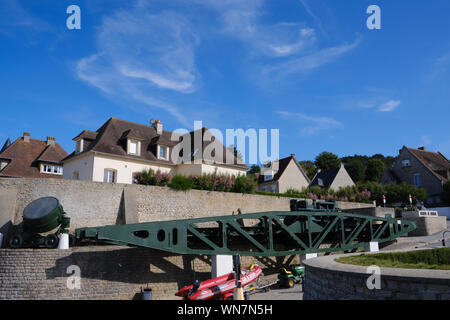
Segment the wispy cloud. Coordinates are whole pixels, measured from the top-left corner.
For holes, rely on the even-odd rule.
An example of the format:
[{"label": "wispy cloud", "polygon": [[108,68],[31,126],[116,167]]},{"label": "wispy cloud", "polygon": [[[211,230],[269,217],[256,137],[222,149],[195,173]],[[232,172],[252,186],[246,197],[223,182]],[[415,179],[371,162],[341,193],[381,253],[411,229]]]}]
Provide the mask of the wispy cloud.
[{"label": "wispy cloud", "polygon": [[34,16],[27,11],[17,0],[2,0],[0,3],[0,30],[5,31],[5,28],[10,29],[11,27],[16,28],[25,28],[34,30],[39,32],[44,31],[51,31],[55,29],[48,22],[44,20]]},{"label": "wispy cloud", "polygon": [[352,43],[328,48],[315,52],[311,54],[279,63],[265,66],[262,70],[262,74],[269,78],[277,77],[278,78],[282,78],[291,74],[305,73],[306,72],[317,68],[334,61],[344,54],[355,48],[359,44],[359,40],[357,40]]},{"label": "wispy cloud", "polygon": [[76,71],[79,78],[100,89],[107,94],[123,99],[124,97],[142,103],[151,108],[163,109],[173,115],[183,124],[187,124],[187,120],[179,108],[157,97],[165,92],[169,95],[190,93],[196,90],[200,79],[196,66],[194,56],[194,48],[200,41],[192,29],[188,20],[181,15],[173,12],[165,11],[154,14],[142,7],[137,6],[130,10],[119,10],[112,15],[104,18],[96,34],[96,40],[98,52],[79,60],[76,66]]},{"label": "wispy cloud", "polygon": [[386,102],[379,106],[378,105],[377,111],[380,112],[390,112],[396,109],[401,103],[401,101],[397,100],[390,100]]},{"label": "wispy cloud", "polygon": [[312,116],[302,113],[291,112],[283,111],[276,112],[281,116],[296,121],[299,125],[301,127],[300,132],[303,135],[315,135],[330,130],[343,128],[343,124],[335,119],[329,117],[319,116]]}]

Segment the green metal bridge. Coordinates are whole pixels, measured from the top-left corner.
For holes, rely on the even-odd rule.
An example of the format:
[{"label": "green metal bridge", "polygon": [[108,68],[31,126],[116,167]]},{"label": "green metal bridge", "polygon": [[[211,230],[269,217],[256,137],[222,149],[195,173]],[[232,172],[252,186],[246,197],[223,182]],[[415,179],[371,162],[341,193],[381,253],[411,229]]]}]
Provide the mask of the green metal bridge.
[{"label": "green metal bridge", "polygon": [[110,244],[140,246],[180,254],[226,255],[259,256],[282,256],[299,254],[340,251],[345,251],[368,246],[370,242],[389,242],[417,228],[413,222],[397,219],[388,214],[383,218],[342,212],[336,207],[334,202],[313,202],[312,206],[303,200],[291,200],[291,211],[279,212],[266,212],[237,215],[131,224],[83,228],[76,229],[76,238],[78,243],[94,241]]}]

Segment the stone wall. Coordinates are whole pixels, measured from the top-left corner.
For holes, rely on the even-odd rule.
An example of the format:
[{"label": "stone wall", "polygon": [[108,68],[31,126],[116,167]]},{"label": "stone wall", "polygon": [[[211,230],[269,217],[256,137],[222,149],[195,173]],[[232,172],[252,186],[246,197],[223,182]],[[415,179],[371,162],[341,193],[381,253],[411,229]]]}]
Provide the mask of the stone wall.
[{"label": "stone wall", "polygon": [[445,216],[439,216],[435,217],[428,217],[406,218],[402,218],[405,220],[415,221],[417,227],[416,229],[408,233],[408,236],[426,236],[435,234],[443,231],[447,229],[447,221]]},{"label": "stone wall", "polygon": [[381,268],[380,289],[369,290],[367,286],[367,280],[373,274],[365,267],[338,263],[333,260],[343,255],[336,255],[332,256],[324,256],[303,261],[305,268],[306,279],[303,289],[304,293],[303,300],[401,300],[450,300],[450,273],[446,270],[433,270]]},{"label": "stone wall", "polygon": [[[198,190],[178,191],[165,187],[120,184],[54,179],[16,179],[0,178],[0,195],[14,189],[17,193],[15,201],[14,212],[9,213],[12,223],[17,226],[22,220],[23,209],[32,201],[41,197],[53,196],[59,199],[65,211],[71,219],[71,231],[80,227],[90,227],[108,225],[114,225],[120,221],[124,188],[135,194],[138,218],[139,222],[145,222],[230,215],[240,209],[244,213],[249,213],[269,211],[290,211],[290,198],[236,193],[216,192]],[[337,204],[344,209],[369,207],[373,204],[366,204],[343,202]]]},{"label": "stone wall", "polygon": [[[154,300],[167,299],[180,299],[173,294],[183,287],[191,284],[196,280],[206,280],[211,278],[211,257],[194,255],[174,255],[160,251],[143,248],[134,248],[114,246],[92,246],[72,248],[68,250],[22,249],[15,250],[9,249],[0,249],[0,300],[11,299],[44,299],[48,300],[59,299],[80,299],[84,300],[97,299],[105,300],[114,299],[141,299],[140,290],[148,286],[152,288]],[[242,257],[242,266],[245,267],[256,262],[263,270],[264,275],[263,282],[275,280],[280,268],[299,263],[298,255],[283,257]],[[73,271],[68,273],[69,266],[78,266],[81,272],[80,289],[69,289],[67,285],[69,277],[73,277]]]}]

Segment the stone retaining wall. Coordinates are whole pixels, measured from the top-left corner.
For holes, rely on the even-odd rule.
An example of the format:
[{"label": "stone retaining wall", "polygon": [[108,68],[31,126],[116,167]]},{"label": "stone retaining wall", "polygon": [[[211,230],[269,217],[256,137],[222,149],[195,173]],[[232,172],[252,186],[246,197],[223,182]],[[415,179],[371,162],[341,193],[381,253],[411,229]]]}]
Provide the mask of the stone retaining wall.
[{"label": "stone retaining wall", "polygon": [[[108,225],[115,225],[120,219],[123,194],[125,188],[136,195],[138,222],[145,222],[230,215],[240,209],[244,213],[250,213],[268,211],[290,211],[290,198],[282,197],[257,195],[223,192],[215,192],[198,190],[178,191],[165,187],[105,183],[56,179],[18,179],[0,178],[0,201],[3,194],[13,191],[17,194],[15,198],[4,197],[15,203],[13,212],[8,213],[0,212],[3,220],[11,220],[15,226],[22,221],[22,210],[32,201],[41,197],[53,196],[59,199],[66,212],[71,219],[71,231],[80,227],[90,227]],[[373,204],[366,204],[341,202],[337,204],[344,209],[351,207],[369,207]]]},{"label": "stone retaining wall", "polygon": [[394,300],[398,299],[407,300],[450,300],[450,272],[447,270],[420,270],[393,268],[381,268],[380,289],[368,290],[367,281],[372,274],[366,267],[339,263],[333,260],[343,255],[336,255],[332,256],[326,256],[310,259],[304,261],[306,278],[303,289],[304,291],[303,300]]},{"label": "stone retaining wall", "polygon": [[[211,278],[211,257],[195,255],[175,255],[145,248],[134,248],[114,246],[96,246],[94,247],[79,247],[65,250],[29,249],[0,249],[0,300],[11,299],[81,299],[85,300],[96,299],[106,300],[113,299],[141,299],[140,290],[149,286],[153,292],[153,299],[180,299],[173,294],[183,287],[191,284],[196,280],[206,280]],[[299,263],[299,255],[284,257],[242,257],[242,267],[257,263],[263,270],[264,276],[263,281],[274,281],[280,268]],[[80,289],[68,289],[67,284],[69,277],[73,277],[73,271],[68,273],[69,266],[78,266],[81,272]]]}]

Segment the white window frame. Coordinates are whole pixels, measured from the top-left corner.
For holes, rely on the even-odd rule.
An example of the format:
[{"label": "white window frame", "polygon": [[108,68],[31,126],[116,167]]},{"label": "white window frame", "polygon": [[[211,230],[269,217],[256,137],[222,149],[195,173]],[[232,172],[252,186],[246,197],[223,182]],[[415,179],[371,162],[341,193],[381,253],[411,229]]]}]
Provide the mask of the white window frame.
[{"label": "white window frame", "polygon": [[[128,139],[127,153],[131,155],[140,155],[140,141],[131,139]],[[134,151],[133,153],[131,148],[132,144],[135,144],[135,153]]]},{"label": "white window frame", "polygon": [[[158,158],[161,159],[168,160],[169,152],[169,147],[161,145],[158,145]],[[162,157],[161,154],[161,148],[164,148],[165,150],[165,157]]]},{"label": "white window frame", "polygon": [[[40,172],[45,174],[62,175],[63,175],[63,167],[58,165],[45,164],[41,164],[40,168]],[[55,171],[56,169],[56,173]]]},{"label": "white window frame", "polygon": [[[117,170],[115,169],[109,168],[105,168],[104,171],[104,175],[103,182],[108,183],[116,183],[117,179]],[[110,181],[111,175],[108,173],[112,173],[112,181]]]}]

